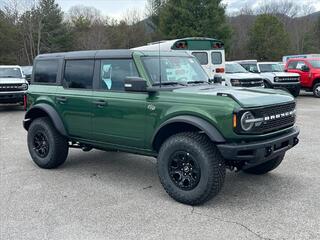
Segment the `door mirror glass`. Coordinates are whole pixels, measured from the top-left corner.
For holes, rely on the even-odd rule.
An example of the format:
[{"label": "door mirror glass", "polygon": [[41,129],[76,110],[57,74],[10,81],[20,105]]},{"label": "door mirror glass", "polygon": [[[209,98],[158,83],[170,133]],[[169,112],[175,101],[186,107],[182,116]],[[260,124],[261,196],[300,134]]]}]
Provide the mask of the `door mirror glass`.
[{"label": "door mirror glass", "polygon": [[125,91],[132,92],[147,92],[147,83],[145,79],[138,77],[127,77],[126,79],[125,77],[124,83]]},{"label": "door mirror glass", "polygon": [[301,67],[301,71],[305,72],[309,72],[310,70],[310,68],[308,66],[304,65]]}]

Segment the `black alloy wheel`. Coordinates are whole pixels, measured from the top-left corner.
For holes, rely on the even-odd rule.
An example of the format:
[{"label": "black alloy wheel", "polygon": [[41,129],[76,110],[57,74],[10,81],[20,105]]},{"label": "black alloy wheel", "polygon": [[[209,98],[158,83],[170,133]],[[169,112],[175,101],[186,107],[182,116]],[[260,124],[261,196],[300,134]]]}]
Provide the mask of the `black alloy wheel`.
[{"label": "black alloy wheel", "polygon": [[176,186],[183,190],[191,190],[195,188],[198,184],[201,176],[201,171],[199,166],[192,155],[186,151],[177,151],[170,156],[170,159],[168,163],[168,169],[171,180],[173,181]]}]

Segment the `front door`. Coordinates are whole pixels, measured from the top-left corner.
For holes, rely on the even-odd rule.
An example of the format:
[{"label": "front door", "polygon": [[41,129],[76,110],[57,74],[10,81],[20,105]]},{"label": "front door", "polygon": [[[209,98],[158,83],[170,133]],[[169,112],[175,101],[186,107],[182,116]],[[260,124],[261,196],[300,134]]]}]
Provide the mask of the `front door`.
[{"label": "front door", "polygon": [[133,148],[144,148],[145,143],[144,139],[146,119],[146,102],[148,97],[148,93],[142,93],[124,92],[124,81],[126,77],[135,77],[139,76],[138,72],[132,59],[106,59],[100,61],[99,90],[94,92],[93,103],[93,115],[92,122],[94,139],[104,143],[119,146],[123,146]]}]

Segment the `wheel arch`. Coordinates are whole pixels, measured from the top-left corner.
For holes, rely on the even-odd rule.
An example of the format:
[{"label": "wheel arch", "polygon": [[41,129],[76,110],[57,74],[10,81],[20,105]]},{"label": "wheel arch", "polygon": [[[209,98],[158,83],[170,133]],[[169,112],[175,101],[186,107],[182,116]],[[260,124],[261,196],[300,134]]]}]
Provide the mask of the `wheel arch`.
[{"label": "wheel arch", "polygon": [[216,127],[207,121],[199,117],[192,116],[186,115],[182,115],[184,116],[179,116],[169,119],[160,125],[155,132],[152,138],[152,146],[155,151],[158,152],[163,142],[169,137],[173,135],[181,132],[192,131],[197,131],[202,132],[208,136],[211,141],[217,143],[221,143],[225,142],[225,140],[221,133],[217,129]]},{"label": "wheel arch", "polygon": [[57,112],[53,107],[48,104],[42,103],[41,103],[34,106],[28,110],[23,121],[23,125],[27,132],[30,126],[30,125],[34,119],[41,117],[49,117],[52,122],[54,126],[61,135],[66,136],[67,136],[67,133],[63,123],[62,120]]}]

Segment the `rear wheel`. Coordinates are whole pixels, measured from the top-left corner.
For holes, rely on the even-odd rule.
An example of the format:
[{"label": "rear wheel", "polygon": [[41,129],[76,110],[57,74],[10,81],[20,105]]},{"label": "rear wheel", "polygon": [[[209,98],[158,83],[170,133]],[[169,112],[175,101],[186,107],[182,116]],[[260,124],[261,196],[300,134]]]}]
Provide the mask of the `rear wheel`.
[{"label": "rear wheel", "polygon": [[275,158],[266,162],[251,168],[246,169],[242,170],[247,173],[252,174],[260,175],[268,173],[268,172],[273,170],[278,167],[281,163],[284,157],[284,155],[283,155]]},{"label": "rear wheel", "polygon": [[313,92],[314,96],[320,98],[320,83],[316,83],[313,88]]},{"label": "rear wheel", "polygon": [[157,165],[159,177],[162,184],[167,193],[174,199],[179,202],[186,204],[193,205],[201,204],[218,194],[222,187],[224,182],[226,168],[224,161],[218,150],[215,146],[205,135],[197,133],[190,132],[188,133],[181,133],[171,136],[161,147],[158,157]]},{"label": "rear wheel", "polygon": [[35,119],[31,124],[28,130],[28,148],[31,156],[33,160],[38,166],[42,168],[49,169],[55,168],[59,166],[64,163],[67,157],[68,153],[68,143],[67,139],[60,134],[53,125],[50,119],[46,117]]}]

